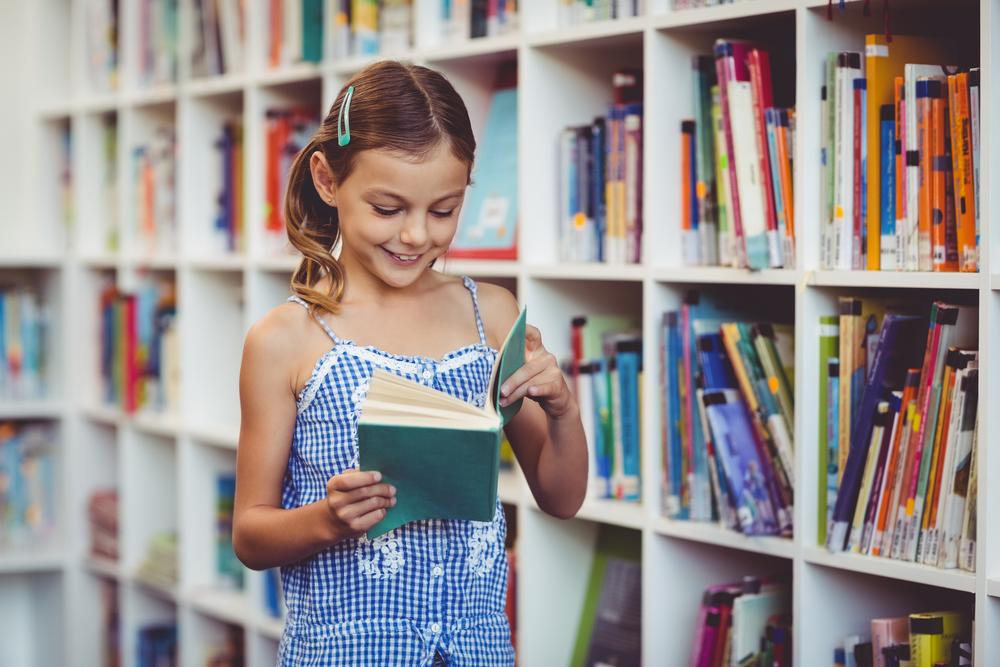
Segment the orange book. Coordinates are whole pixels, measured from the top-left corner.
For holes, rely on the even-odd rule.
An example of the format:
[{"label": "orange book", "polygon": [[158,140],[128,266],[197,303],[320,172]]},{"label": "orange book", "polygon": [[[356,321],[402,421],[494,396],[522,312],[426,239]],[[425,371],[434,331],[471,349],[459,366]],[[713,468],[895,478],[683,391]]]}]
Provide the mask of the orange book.
[{"label": "orange book", "polygon": [[276,69],[281,63],[281,57],[283,26],[283,9],[282,0],[270,0],[269,6],[270,28],[269,43],[270,41],[269,58],[269,66]]},{"label": "orange book", "polygon": [[[922,532],[936,526],[937,508],[944,460],[947,452],[947,436],[953,398],[954,386],[956,375],[954,366],[947,362],[945,366],[942,382],[941,396],[934,436],[931,463],[924,514],[922,518]],[[949,352],[949,357],[955,352],[953,347]]]},{"label": "orange book", "polygon": [[933,161],[933,130],[930,92],[935,82],[932,77],[922,77],[917,81],[916,90],[917,132],[919,160],[918,201],[919,205],[918,216],[918,270],[925,271],[931,270],[932,245],[931,240],[932,215]]},{"label": "orange book", "polygon": [[976,244],[976,216],[971,148],[971,124],[969,102],[968,73],[960,73],[948,77],[949,89],[949,106],[951,121],[951,148],[955,203],[956,237],[959,271],[974,272],[978,270],[978,254]]},{"label": "orange book", "polygon": [[692,224],[693,202],[694,191],[692,181],[694,146],[695,120],[682,120],[681,125],[681,164],[682,186],[681,198],[682,208],[681,227],[684,232],[689,232],[696,227]]},{"label": "orange book", "polygon": [[895,78],[903,75],[905,63],[926,63],[945,62],[947,53],[943,45],[933,38],[894,34],[890,43],[884,33],[865,35],[865,57],[864,70],[866,81],[866,102],[867,126],[863,129],[868,158],[866,165],[867,186],[865,217],[863,224],[867,224],[866,269],[871,270],[880,270],[881,213],[880,190],[878,186],[881,181],[880,167],[881,161],[880,108],[893,102]]},{"label": "orange book", "polygon": [[936,77],[930,82],[929,90],[931,109],[931,226],[932,268],[936,271],[958,271],[957,258],[955,249],[953,209],[949,209],[950,175],[950,161],[948,155],[948,139],[947,82],[944,77]]},{"label": "orange book", "polygon": [[[795,249],[794,217],[793,182],[791,154],[791,127],[794,122],[794,109],[780,109],[779,114],[779,126],[776,131],[777,157],[778,161],[779,179],[781,186],[782,204],[786,220],[786,236],[788,240],[787,247]],[[786,266],[794,266],[794,258],[785,258]]]},{"label": "orange book", "polygon": [[883,489],[875,524],[875,533],[871,541],[870,554],[876,556],[882,555],[882,540],[892,515],[889,509],[894,509],[898,501],[899,488],[901,487],[906,456],[907,440],[904,435],[911,410],[910,406],[916,399],[916,391],[919,385],[920,369],[908,369],[906,377],[898,417],[899,422],[893,436]]}]

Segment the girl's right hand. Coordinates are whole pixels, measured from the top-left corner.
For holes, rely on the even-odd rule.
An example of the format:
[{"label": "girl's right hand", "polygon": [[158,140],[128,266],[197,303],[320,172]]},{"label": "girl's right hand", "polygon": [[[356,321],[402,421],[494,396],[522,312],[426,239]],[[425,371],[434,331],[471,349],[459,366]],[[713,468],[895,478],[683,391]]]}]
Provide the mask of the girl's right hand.
[{"label": "girl's right hand", "polygon": [[352,537],[365,532],[385,516],[386,509],[396,504],[396,488],[388,484],[380,484],[381,473],[374,471],[349,470],[332,477],[327,481],[327,505],[333,525],[334,533],[340,539]]}]

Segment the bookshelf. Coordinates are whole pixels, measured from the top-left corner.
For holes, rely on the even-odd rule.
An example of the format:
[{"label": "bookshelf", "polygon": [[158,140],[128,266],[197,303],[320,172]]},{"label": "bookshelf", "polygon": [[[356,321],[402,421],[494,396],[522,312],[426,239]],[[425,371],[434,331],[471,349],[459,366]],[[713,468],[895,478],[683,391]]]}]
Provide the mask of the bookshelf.
[{"label": "bookshelf", "polygon": [[[599,524],[633,529],[643,541],[643,655],[647,664],[681,663],[687,656],[703,587],[745,574],[785,573],[793,585],[795,665],[828,665],[834,644],[878,615],[956,606],[975,615],[977,665],[1000,664],[1000,513],[987,511],[1000,501],[1000,487],[986,483],[1000,474],[1000,413],[985,409],[1000,390],[1000,358],[992,348],[1000,323],[1000,233],[993,233],[1000,134],[992,128],[1000,29],[1000,4],[995,0],[924,0],[893,7],[893,30],[961,38],[983,68],[982,266],[979,274],[828,271],[819,265],[820,170],[818,164],[821,63],[827,51],[860,46],[863,34],[883,29],[877,10],[867,19],[858,0],[826,21],[826,0],[755,0],[674,12],[667,0],[647,0],[643,17],[558,28],[556,0],[521,3],[521,32],[449,44],[441,40],[435,0],[415,0],[415,49],[404,57],[443,70],[467,101],[475,130],[482,131],[492,78],[501,62],[517,60],[519,81],[520,259],[512,261],[447,260],[442,269],[504,284],[527,304],[553,353],[567,354],[570,316],[590,311],[635,315],[643,321],[646,367],[643,412],[643,500],[635,505],[589,499],[575,520],[559,521],[540,512],[518,473],[504,473],[499,493],[517,514],[519,665],[565,664],[569,660]],[[52,311],[48,398],[0,404],[0,418],[54,423],[63,486],[58,537],[38,549],[0,554],[0,664],[98,664],[104,648],[97,603],[107,581],[116,588],[124,665],[135,665],[137,629],[154,622],[178,623],[180,664],[197,666],[226,635],[228,625],[242,628],[246,663],[252,667],[273,665],[282,624],[263,612],[263,575],[247,571],[242,592],[219,585],[214,569],[214,474],[234,468],[239,419],[237,376],[243,336],[252,322],[283,300],[296,261],[263,233],[266,110],[297,105],[324,112],[344,82],[368,61],[358,57],[269,68],[265,60],[266,2],[247,2],[244,66],[217,76],[194,76],[183,50],[190,37],[182,20],[177,81],[141,85],[138,3],[121,2],[118,86],[112,89],[93,79],[85,64],[86,0],[42,0],[17,5],[0,25],[0,42],[13,45],[3,66],[20,106],[2,110],[1,136],[27,157],[24,168],[0,165],[5,198],[12,203],[0,221],[0,277],[36,287]],[[815,544],[818,407],[818,320],[842,294],[939,295],[979,306],[980,388],[978,569],[975,574],[829,552]],[[690,287],[738,292],[796,328],[796,537],[755,539],[713,526],[660,517],[657,320]],[[721,36],[758,38],[774,48],[776,75],[799,110],[795,162],[798,263],[794,268],[753,272],[681,265],[679,238],[679,120],[690,115],[690,58]],[[568,265],[557,260],[556,144],[557,131],[601,112],[610,94],[610,72],[624,64],[645,70],[643,264],[634,265]],[[129,290],[150,274],[175,280],[179,303],[180,401],[168,415],[126,412],[99,404],[97,297],[105,276]],[[164,126],[176,134],[176,246],[149,249],[138,234],[133,152]],[[218,181],[213,144],[224,120],[239,118],[244,131],[244,234],[240,251],[229,254],[213,240],[214,199]],[[111,484],[120,489],[120,553],[118,562],[90,558],[86,501],[91,491]],[[168,529],[179,534],[179,580],[175,586],[152,586],[135,575],[153,534]],[[67,132],[70,143],[72,224],[67,225],[55,184]],[[179,0],[182,17],[192,10],[194,0]],[[116,188],[102,179],[116,172]]]}]

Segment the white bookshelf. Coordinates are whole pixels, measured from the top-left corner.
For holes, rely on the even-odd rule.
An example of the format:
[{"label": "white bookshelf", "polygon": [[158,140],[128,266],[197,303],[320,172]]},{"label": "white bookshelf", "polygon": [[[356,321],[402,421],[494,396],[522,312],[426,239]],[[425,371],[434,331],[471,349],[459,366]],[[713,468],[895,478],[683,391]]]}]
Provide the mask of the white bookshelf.
[{"label": "white bookshelf", "polygon": [[[878,615],[957,606],[976,615],[976,665],[1000,664],[1000,513],[987,511],[1000,501],[1000,491],[987,483],[1000,474],[1000,414],[987,408],[1000,390],[1000,359],[991,344],[1000,328],[1000,233],[994,234],[999,136],[992,126],[1000,29],[1000,0],[939,0],[893,5],[893,31],[955,34],[956,20],[940,21],[946,13],[978,22],[983,107],[982,272],[976,275],[823,271],[819,269],[819,93],[826,51],[862,48],[864,33],[883,30],[878,11],[864,19],[859,0],[826,21],[826,0],[755,0],[695,10],[671,11],[668,0],[647,0],[645,17],[559,29],[555,0],[522,2],[520,34],[448,44],[439,40],[435,0],[416,0],[415,50],[405,57],[443,70],[467,101],[475,130],[482,131],[492,78],[499,63],[516,58],[519,78],[520,260],[483,262],[448,260],[443,269],[514,288],[554,354],[567,354],[570,317],[587,312],[629,313],[641,319],[646,339],[643,427],[643,503],[634,505],[588,500],[576,519],[561,521],[541,513],[518,472],[503,475],[499,495],[517,512],[519,665],[566,664],[571,653],[598,526],[610,523],[636,531],[643,553],[643,652],[645,664],[681,664],[686,661],[703,587],[745,574],[784,573],[793,583],[795,665],[829,665],[834,645]],[[0,218],[0,273],[39,286],[53,310],[49,400],[0,405],[0,418],[55,422],[64,486],[58,540],[44,548],[0,554],[0,664],[99,664],[102,649],[98,613],[101,580],[118,583],[123,662],[134,666],[136,630],[151,621],[174,620],[179,624],[181,664],[199,665],[230,624],[243,628],[250,667],[273,665],[282,623],[263,615],[262,575],[247,571],[243,593],[218,587],[214,573],[214,471],[233,469],[239,422],[237,379],[243,337],[250,324],[284,299],[296,258],[274,253],[263,236],[264,110],[279,104],[301,103],[324,113],[344,82],[367,61],[356,58],[268,70],[263,61],[265,2],[249,1],[246,68],[220,77],[192,79],[182,56],[179,82],[144,90],[136,85],[136,3],[122,1],[120,88],[110,91],[92,88],[85,71],[83,0],[41,0],[14,6],[0,23],[10,54],[2,66],[21,105],[4,110],[0,130],[25,157],[24,167],[0,166],[7,209]],[[848,294],[943,295],[980,307],[980,476],[977,574],[941,570],[887,560],[828,553],[816,545],[818,315],[832,313],[837,295]],[[743,293],[767,314],[796,324],[796,531],[794,539],[753,539],[709,525],[672,521],[658,515],[660,464],[657,329],[660,315],[692,288]],[[755,36],[775,48],[776,88],[794,94],[798,120],[795,185],[799,264],[791,269],[754,272],[681,265],[679,237],[679,121],[691,115],[690,55],[707,52],[719,36]],[[624,64],[644,69],[644,263],[634,266],[562,265],[556,251],[556,134],[563,126],[587,121],[610,100],[610,73]],[[127,290],[146,269],[177,280],[182,398],[174,415],[130,415],[98,404],[96,299],[101,276],[110,274]],[[142,253],[133,247],[134,196],[129,151],[159,123],[172,124],[177,135],[177,249]],[[211,145],[222,119],[236,115],[244,122],[244,251],[228,256],[211,239],[212,203],[218,180]],[[112,483],[120,488],[121,561],[89,559],[85,503],[90,491]],[[172,527],[180,533],[180,580],[174,588],[151,587],[134,576],[151,534]],[[59,130],[71,128],[74,174],[73,227],[63,226],[52,188]],[[101,143],[102,123],[117,126],[118,192],[103,196],[98,178],[107,163]],[[107,250],[101,236],[117,210],[120,250]]]}]

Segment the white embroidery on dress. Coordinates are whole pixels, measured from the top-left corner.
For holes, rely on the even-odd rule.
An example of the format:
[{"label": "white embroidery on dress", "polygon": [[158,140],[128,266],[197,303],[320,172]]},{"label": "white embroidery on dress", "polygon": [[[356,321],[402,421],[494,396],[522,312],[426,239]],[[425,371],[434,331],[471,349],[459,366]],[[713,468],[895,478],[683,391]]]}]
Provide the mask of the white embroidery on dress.
[{"label": "white embroidery on dress", "polygon": [[360,572],[374,579],[384,579],[396,575],[405,563],[401,548],[401,541],[394,529],[372,540],[363,535],[359,537],[355,552]]},{"label": "white embroidery on dress", "polygon": [[450,371],[461,367],[467,364],[478,360],[483,357],[485,353],[482,349],[470,349],[470,350],[438,364],[438,372]]},{"label": "white embroidery on dress", "polygon": [[472,573],[480,577],[484,576],[492,570],[499,550],[495,548],[500,538],[497,521],[480,522],[472,521],[472,531],[468,539],[468,553],[466,559],[467,566]]},{"label": "white embroidery on dress", "polygon": [[349,467],[352,468],[357,468],[359,464],[359,454],[357,438],[358,421],[361,415],[361,405],[370,387],[368,380],[364,380],[357,385],[352,392],[351,399],[352,410],[351,417],[351,440],[353,451],[353,457]]},{"label": "white embroidery on dress", "polygon": [[465,400],[466,402],[481,408],[485,405],[487,397],[487,392],[484,390],[479,392],[473,391],[469,391],[466,396]]},{"label": "white embroidery on dress", "polygon": [[354,350],[356,355],[374,365],[393,370],[405,374],[413,374],[419,372],[422,367],[419,363],[410,362],[380,354],[369,348],[357,346],[352,343],[347,343]]},{"label": "white embroidery on dress", "polygon": [[324,357],[321,365],[303,391],[298,403],[297,413],[301,414],[311,403],[321,385],[325,377],[336,362],[340,355],[342,348],[338,346],[328,352]]}]

